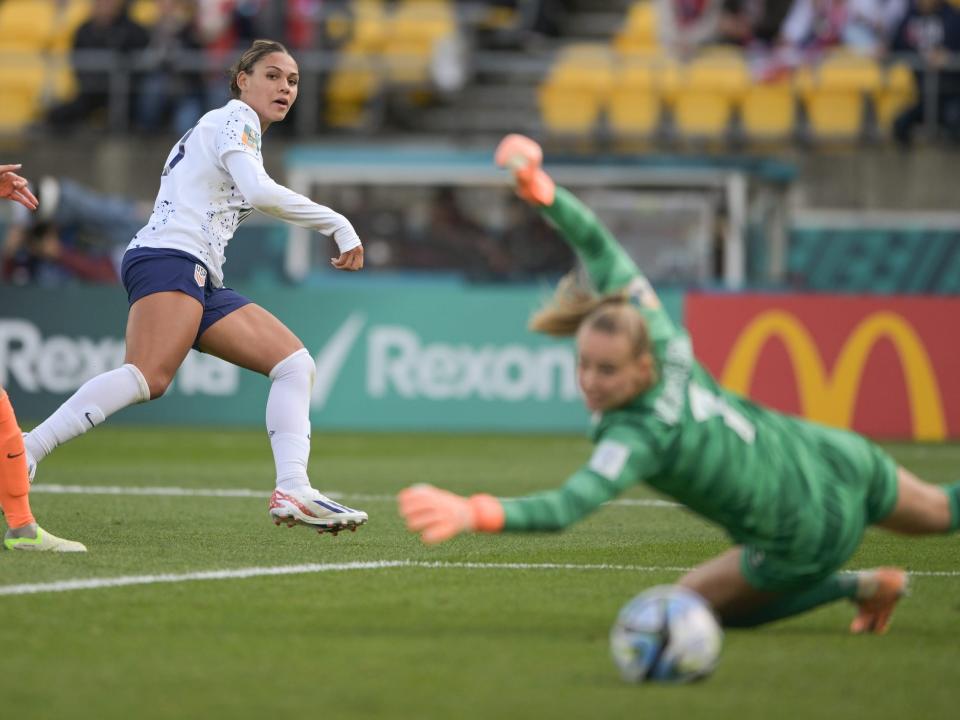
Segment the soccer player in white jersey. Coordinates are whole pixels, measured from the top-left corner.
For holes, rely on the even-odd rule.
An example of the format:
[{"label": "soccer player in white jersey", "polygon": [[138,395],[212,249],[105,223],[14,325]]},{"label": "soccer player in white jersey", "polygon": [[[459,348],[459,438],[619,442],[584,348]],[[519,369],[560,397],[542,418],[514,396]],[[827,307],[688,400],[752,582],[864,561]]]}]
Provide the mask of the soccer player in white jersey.
[{"label": "soccer player in white jersey", "polygon": [[334,502],[311,487],[307,472],[310,443],[309,403],[316,365],[301,341],[275,316],[222,284],[226,248],[239,223],[254,209],[333,237],[341,253],[331,264],[338,270],[357,271],[363,267],[363,247],[348,219],[274,182],[264,171],[260,138],[272,123],[284,120],[298,94],[298,65],[281,43],[257,39],[231,71],[232,101],[208,113],[171,149],[161,175],[160,188],[150,221],[134,237],[124,255],[121,274],[130,305],[126,331],[125,365],[89,380],[45,421],[24,437],[32,479],[37,464],[59,445],[99,425],[113,413],[125,407],[162,396],[191,347],[267,376],[272,382],[267,401],[266,422],[276,466],[276,488],[268,506],[275,524],[301,524],[332,533],[366,523],[368,514]]}]

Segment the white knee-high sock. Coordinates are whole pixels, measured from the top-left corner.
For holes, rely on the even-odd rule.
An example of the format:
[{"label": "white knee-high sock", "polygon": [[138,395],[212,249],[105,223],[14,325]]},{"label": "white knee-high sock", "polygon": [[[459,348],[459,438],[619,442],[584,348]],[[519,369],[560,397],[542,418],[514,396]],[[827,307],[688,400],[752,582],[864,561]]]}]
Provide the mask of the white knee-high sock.
[{"label": "white knee-high sock", "polygon": [[312,387],[316,370],[314,360],[306,349],[300,349],[277,364],[269,374],[272,383],[266,406],[266,423],[276,466],[276,486],[281,489],[292,489],[309,486],[307,471],[310,448],[310,427],[309,412]]},{"label": "white knee-high sock", "polygon": [[60,445],[99,425],[114,412],[131,405],[150,400],[150,391],[147,382],[138,368],[131,364],[126,364],[121,367],[94,377],[83,385],[46,420],[25,436],[24,441],[28,452],[38,462]]}]

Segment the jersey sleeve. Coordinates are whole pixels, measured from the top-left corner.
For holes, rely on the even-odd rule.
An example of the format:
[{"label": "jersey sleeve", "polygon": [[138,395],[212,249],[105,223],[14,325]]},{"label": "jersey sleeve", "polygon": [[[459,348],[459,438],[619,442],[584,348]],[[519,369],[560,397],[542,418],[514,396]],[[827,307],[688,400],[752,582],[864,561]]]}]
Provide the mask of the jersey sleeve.
[{"label": "jersey sleeve", "polygon": [[225,157],[226,168],[247,202],[258,211],[301,226],[310,228],[334,238],[341,253],[362,245],[360,239],[351,223],[341,214],[277,183],[268,176],[261,162],[255,160],[247,154],[232,152]]},{"label": "jersey sleeve", "polygon": [[563,529],[578,521],[630,487],[658,473],[662,461],[653,438],[641,429],[614,426],[600,438],[589,461],[572,475],[562,487],[520,498],[502,500],[505,516],[504,531],[542,531]]},{"label": "jersey sleeve", "polygon": [[655,337],[671,337],[678,331],[667,313],[663,309],[651,284],[633,260],[593,212],[571,193],[562,187],[557,187],[554,202],[548,207],[541,208],[541,212],[559,231],[580,257],[596,290],[603,294],[626,289],[633,302],[642,309]]},{"label": "jersey sleeve", "polygon": [[541,213],[553,224],[582,260],[596,290],[601,293],[609,293],[625,288],[637,277],[642,277],[641,271],[608,230],[599,220],[594,213],[565,188],[557,187],[553,205],[541,208]]}]

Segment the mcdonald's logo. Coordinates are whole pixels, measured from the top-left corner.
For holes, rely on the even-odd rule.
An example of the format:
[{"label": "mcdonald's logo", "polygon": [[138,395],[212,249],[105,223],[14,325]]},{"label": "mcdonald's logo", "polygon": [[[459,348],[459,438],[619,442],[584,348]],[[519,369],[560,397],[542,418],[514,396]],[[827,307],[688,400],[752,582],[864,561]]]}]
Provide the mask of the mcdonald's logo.
[{"label": "mcdonald's logo", "polygon": [[882,339],[888,339],[897,351],[901,366],[911,410],[913,435],[916,440],[943,440],[947,435],[947,425],[940,388],[927,349],[914,328],[902,315],[878,309],[860,320],[845,340],[832,368],[826,368],[816,342],[807,327],[793,314],[781,309],[769,309],[758,314],[736,338],[721,374],[721,381],[724,386],[743,395],[748,395],[760,354],[770,338],[778,338],[784,343],[794,369],[801,412],[806,418],[838,427],[851,428],[864,368],[875,345]]}]

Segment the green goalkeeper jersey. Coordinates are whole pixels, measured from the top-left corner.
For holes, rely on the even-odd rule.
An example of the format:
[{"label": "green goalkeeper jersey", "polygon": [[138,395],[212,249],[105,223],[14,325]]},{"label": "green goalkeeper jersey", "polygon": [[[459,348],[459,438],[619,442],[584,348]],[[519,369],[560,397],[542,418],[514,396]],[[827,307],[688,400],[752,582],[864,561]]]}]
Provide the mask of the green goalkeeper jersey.
[{"label": "green goalkeeper jersey", "polygon": [[[637,266],[587,207],[562,188],[557,188],[555,202],[543,212],[579,254],[597,291],[606,293],[626,288],[648,324],[657,371],[657,384],[626,406],[597,416],[591,433],[596,447],[590,460],[559,489],[503,501],[506,530],[555,530],[568,526],[633,485],[644,482],[725,528],[734,541],[770,552],[790,552],[806,542],[824,546],[824,551],[841,536],[840,515],[829,510],[843,501],[844,493],[836,494],[843,483],[871,483],[878,474],[889,481],[892,461],[862,437],[768,410],[722,388],[694,358],[689,335],[670,320]],[[889,511],[889,491],[864,487],[867,522]]]}]

